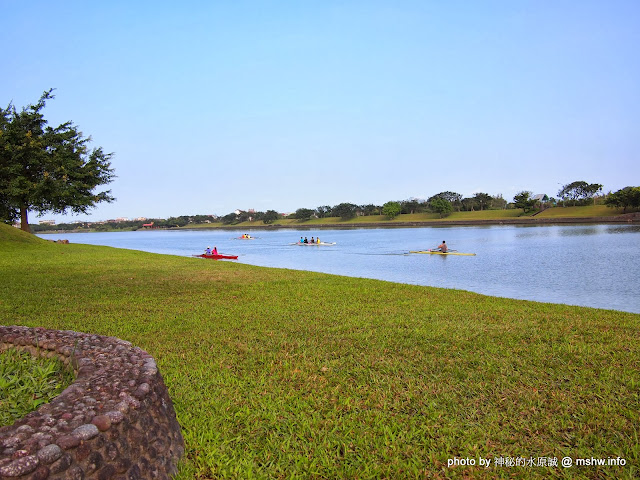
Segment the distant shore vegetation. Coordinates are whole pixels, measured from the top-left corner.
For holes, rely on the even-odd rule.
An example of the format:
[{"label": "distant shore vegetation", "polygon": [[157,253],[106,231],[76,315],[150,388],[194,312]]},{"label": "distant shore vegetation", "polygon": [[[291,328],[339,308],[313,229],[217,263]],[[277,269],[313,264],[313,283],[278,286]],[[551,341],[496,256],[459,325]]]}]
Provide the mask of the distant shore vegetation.
[{"label": "distant shore vegetation", "polygon": [[272,225],[277,226],[332,224],[348,222],[359,224],[376,222],[397,221],[416,222],[446,219],[461,221],[468,220],[495,220],[527,216],[556,217],[595,217],[617,215],[635,211],[640,208],[640,187],[626,187],[620,190],[602,195],[602,185],[578,181],[564,186],[558,193],[558,199],[543,194],[535,195],[528,191],[519,192],[510,203],[501,196],[478,193],[471,197],[464,197],[458,193],[446,191],[433,196],[426,200],[414,198],[398,201],[389,201],[382,205],[343,203],[332,206],[326,205],[313,208],[300,208],[288,214],[273,211],[237,210],[222,216],[210,214],[177,216],[164,219],[160,218],[118,219],[101,222],[85,222],[30,225],[33,232],[90,230],[99,231],[181,228],[190,227],[223,227]]}]

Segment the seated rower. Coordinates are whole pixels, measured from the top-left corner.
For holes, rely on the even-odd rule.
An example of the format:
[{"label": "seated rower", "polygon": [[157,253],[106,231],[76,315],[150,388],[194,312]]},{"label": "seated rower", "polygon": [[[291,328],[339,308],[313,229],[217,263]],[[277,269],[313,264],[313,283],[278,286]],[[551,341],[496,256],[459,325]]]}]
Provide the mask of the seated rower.
[{"label": "seated rower", "polygon": [[211,255],[218,255],[217,247],[215,245],[214,247],[211,253],[213,254]]},{"label": "seated rower", "polygon": [[211,253],[211,249],[209,245],[205,250],[205,254],[208,255],[212,254]]},{"label": "seated rower", "polygon": [[448,249],[448,248],[445,241],[443,239],[442,245],[441,243],[438,247],[439,251],[444,252],[442,253],[447,253]]}]

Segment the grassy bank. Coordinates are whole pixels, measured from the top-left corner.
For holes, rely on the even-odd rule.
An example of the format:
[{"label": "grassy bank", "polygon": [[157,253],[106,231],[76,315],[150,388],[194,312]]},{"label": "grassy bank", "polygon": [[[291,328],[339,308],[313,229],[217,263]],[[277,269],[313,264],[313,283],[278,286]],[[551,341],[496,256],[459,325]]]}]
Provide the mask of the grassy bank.
[{"label": "grassy bank", "polygon": [[[436,213],[400,214],[392,220],[383,215],[377,215],[363,216],[345,220],[338,217],[316,218],[303,221],[291,218],[281,219],[276,222],[278,226],[287,227],[343,227],[347,226],[362,227],[371,224],[378,224],[391,226],[417,222],[425,224],[447,222],[467,222],[471,224],[475,222],[499,222],[520,219],[528,220],[532,218],[543,219],[572,219],[579,218],[589,220],[600,221],[604,218],[617,216],[623,213],[622,209],[615,209],[600,205],[593,206],[564,207],[556,207],[547,209],[533,216],[533,212],[524,213],[522,209],[492,210],[455,212],[443,218]],[[247,221],[232,225],[225,225],[220,222],[206,224],[190,225],[184,228],[244,228],[248,229],[268,227],[262,221]]]},{"label": "grassy bank", "polygon": [[[179,479],[244,478],[512,478],[638,478],[640,457],[638,434],[640,403],[640,315],[601,310],[495,298],[472,293],[351,278],[82,245],[58,245],[0,228],[0,323],[73,330],[118,336],[152,353],[170,390],[187,445]],[[493,467],[493,457],[567,457],[625,458],[626,466],[582,467]],[[491,458],[491,468],[446,466],[452,458]]]},{"label": "grassy bank", "polygon": [[550,208],[541,212],[536,216],[543,218],[564,218],[589,217],[605,217],[615,215],[619,215],[623,213],[623,209],[619,208],[615,209],[602,205],[594,205],[592,206],[580,206],[558,207]]}]

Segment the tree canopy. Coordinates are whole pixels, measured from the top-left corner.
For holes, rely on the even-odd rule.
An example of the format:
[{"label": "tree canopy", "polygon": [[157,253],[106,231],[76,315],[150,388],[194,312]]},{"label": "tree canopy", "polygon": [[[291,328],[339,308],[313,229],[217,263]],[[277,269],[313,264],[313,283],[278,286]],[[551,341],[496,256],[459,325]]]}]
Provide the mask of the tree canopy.
[{"label": "tree canopy", "polygon": [[612,207],[622,207],[624,212],[626,212],[627,208],[640,208],[640,187],[628,186],[608,195],[605,201],[605,205]]},{"label": "tree canopy", "polygon": [[462,201],[463,197],[461,194],[454,192],[448,191],[444,191],[446,192],[441,192],[433,196],[428,199],[428,203],[437,198],[441,198],[445,200],[451,204],[453,208],[456,208],[459,212],[462,205]]},{"label": "tree canopy", "polygon": [[49,212],[62,214],[70,210],[74,213],[85,213],[98,202],[111,202],[115,200],[110,191],[94,192],[98,186],[110,183],[115,176],[111,167],[110,160],[113,154],[103,152],[102,148],[89,149],[90,137],[86,137],[69,121],[54,128],[49,126],[42,113],[47,101],[54,98],[51,89],[43,93],[38,102],[19,111],[11,103],[5,108],[0,108],[0,214],[5,221],[14,221],[20,216],[22,230],[30,231],[27,215],[29,210],[39,213]]},{"label": "tree canopy", "polygon": [[441,218],[450,214],[453,210],[451,202],[447,200],[442,197],[434,197],[429,203],[430,207],[434,212],[438,213]]},{"label": "tree canopy", "polygon": [[400,202],[402,209],[401,213],[407,214],[411,214],[418,213],[422,211],[426,205],[425,202],[415,198],[412,198],[407,200]]},{"label": "tree canopy", "polygon": [[348,220],[356,216],[356,211],[357,205],[350,203],[342,203],[337,205],[333,208],[332,213],[334,216],[338,216],[344,220]]},{"label": "tree canopy", "polygon": [[309,220],[315,213],[315,211],[311,209],[305,208],[298,208],[293,216],[293,217],[300,220]]},{"label": "tree canopy", "polygon": [[530,198],[531,194],[531,191],[522,191],[514,196],[514,206],[517,208],[522,208],[526,214],[528,210],[533,208],[536,202]]},{"label": "tree canopy", "polygon": [[588,200],[594,197],[597,193],[601,191],[603,186],[600,184],[590,184],[584,181],[575,181],[564,186],[558,191],[558,196],[564,200],[571,200],[575,205],[578,200]]},{"label": "tree canopy", "polygon": [[490,206],[492,199],[492,197],[488,194],[479,192],[474,195],[474,199],[476,203],[479,207],[481,211]]},{"label": "tree canopy", "polygon": [[382,210],[383,215],[385,215],[390,219],[394,218],[401,213],[402,207],[399,202],[389,201],[384,204]]},{"label": "tree canopy", "polygon": [[264,224],[270,224],[277,220],[281,218],[281,215],[277,212],[273,210],[267,210],[262,218]]},{"label": "tree canopy", "polygon": [[315,213],[314,213],[317,218],[324,218],[330,216],[332,211],[332,207],[327,205],[323,205],[325,206],[320,206],[316,208]]}]

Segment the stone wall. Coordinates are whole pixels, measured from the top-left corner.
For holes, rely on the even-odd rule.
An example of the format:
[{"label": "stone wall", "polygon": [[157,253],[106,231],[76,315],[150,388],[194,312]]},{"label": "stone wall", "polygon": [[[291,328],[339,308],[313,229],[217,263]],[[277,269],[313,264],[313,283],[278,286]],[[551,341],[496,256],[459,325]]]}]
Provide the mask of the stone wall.
[{"label": "stone wall", "polygon": [[112,337],[37,328],[0,326],[0,352],[13,347],[46,357],[56,356],[75,370],[76,380],[57,397],[9,426],[0,428],[0,479],[93,479],[106,480],[167,479],[177,472],[176,466],[184,451],[184,443],[171,400],[154,360],[149,354],[125,341]]}]

